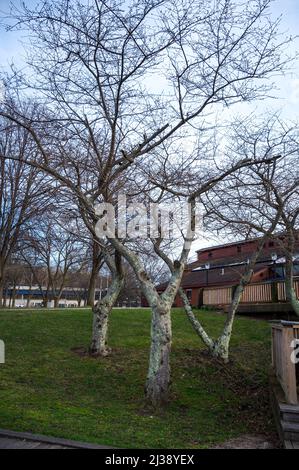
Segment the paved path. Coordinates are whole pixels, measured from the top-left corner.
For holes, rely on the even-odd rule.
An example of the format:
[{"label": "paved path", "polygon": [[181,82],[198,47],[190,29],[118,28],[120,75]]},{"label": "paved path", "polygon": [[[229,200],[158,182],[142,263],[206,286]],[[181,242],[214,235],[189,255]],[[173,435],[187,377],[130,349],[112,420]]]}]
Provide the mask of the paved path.
[{"label": "paved path", "polygon": [[0,449],[70,449],[70,447],[63,446],[51,444],[47,444],[42,442],[26,440],[14,438],[10,438],[0,437]]},{"label": "paved path", "polygon": [[34,434],[28,433],[21,433],[5,430],[0,429],[0,449],[111,449],[111,447],[64,439],[57,438]]}]

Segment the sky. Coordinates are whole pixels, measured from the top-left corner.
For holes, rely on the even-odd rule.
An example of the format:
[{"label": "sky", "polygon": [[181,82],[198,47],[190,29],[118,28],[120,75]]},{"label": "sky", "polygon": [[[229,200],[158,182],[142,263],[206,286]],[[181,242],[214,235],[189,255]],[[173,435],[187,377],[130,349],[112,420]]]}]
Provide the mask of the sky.
[{"label": "sky", "polygon": [[[267,111],[279,111],[284,119],[294,121],[299,120],[299,60],[292,65],[292,71],[283,77],[277,77],[274,81],[279,90],[275,92],[275,100],[266,100],[261,103],[247,104],[238,104],[229,108],[229,113],[246,115],[254,111],[258,114]],[[24,54],[23,48],[21,41],[24,37],[24,33],[16,32],[6,32],[4,28],[0,26],[0,69],[7,69],[12,61],[17,66],[22,65]],[[275,17],[282,15],[282,22],[281,27],[283,31],[293,36],[299,35],[299,0],[276,0],[272,5],[271,14]],[[10,0],[0,0],[0,17],[9,10]],[[212,243],[212,239],[195,242],[194,250]],[[291,46],[289,52],[293,53],[299,50],[299,39],[297,38]],[[33,7],[38,3],[38,0],[24,0],[28,6]],[[220,244],[227,240],[219,239]],[[16,4],[20,1],[16,0]]]}]

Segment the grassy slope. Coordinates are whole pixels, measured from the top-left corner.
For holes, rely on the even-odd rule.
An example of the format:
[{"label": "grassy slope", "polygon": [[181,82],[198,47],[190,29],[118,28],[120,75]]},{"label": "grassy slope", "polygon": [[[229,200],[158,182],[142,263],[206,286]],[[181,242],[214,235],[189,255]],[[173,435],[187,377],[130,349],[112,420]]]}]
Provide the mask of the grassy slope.
[{"label": "grassy slope", "polygon": [[[243,318],[236,319],[232,348],[232,363],[225,367],[209,360],[201,351],[202,346],[182,312],[176,309],[173,313],[172,400],[166,410],[155,415],[144,409],[143,389],[147,367],[149,340],[150,314],[148,310],[115,310],[112,315],[110,335],[110,344],[114,349],[110,357],[98,360],[79,356],[70,350],[75,346],[88,346],[91,324],[91,315],[88,310],[56,311],[0,311],[0,338],[6,342],[6,365],[0,365],[0,427],[123,447],[160,447],[177,448],[204,447],[249,432],[273,433],[268,401],[267,374],[270,358],[270,337],[269,326],[266,322]],[[224,317],[218,314],[200,312],[201,319],[213,335],[221,328]]]}]

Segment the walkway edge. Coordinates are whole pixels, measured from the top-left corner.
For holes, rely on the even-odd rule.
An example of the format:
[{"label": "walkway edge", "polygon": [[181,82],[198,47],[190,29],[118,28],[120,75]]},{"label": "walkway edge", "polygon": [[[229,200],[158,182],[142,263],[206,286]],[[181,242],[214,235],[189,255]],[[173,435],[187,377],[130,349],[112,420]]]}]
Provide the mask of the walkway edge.
[{"label": "walkway edge", "polygon": [[113,447],[105,446],[94,444],[71,440],[60,438],[46,436],[37,434],[33,434],[25,432],[16,432],[4,429],[0,429],[0,436],[10,438],[24,439],[26,440],[37,441],[49,444],[65,446],[70,448],[77,449],[113,449]]}]

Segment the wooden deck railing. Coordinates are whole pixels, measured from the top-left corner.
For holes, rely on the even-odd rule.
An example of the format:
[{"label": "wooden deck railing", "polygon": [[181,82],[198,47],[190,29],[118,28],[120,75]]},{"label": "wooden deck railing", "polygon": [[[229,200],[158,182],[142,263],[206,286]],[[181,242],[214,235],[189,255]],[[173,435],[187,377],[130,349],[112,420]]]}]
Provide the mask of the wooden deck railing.
[{"label": "wooden deck railing", "polygon": [[299,323],[282,321],[278,322],[272,322],[272,365],[277,378],[284,392],[287,403],[292,404],[298,404],[296,372],[296,365],[291,359],[291,354],[293,350],[292,345],[292,341],[299,338]]},{"label": "wooden deck railing", "polygon": [[[278,300],[281,301],[286,301],[286,297],[285,284],[284,282],[279,282],[277,286],[278,292]],[[296,293],[298,300],[299,298],[299,281],[295,279],[294,284],[294,289]]]},{"label": "wooden deck railing", "polygon": [[[267,282],[250,284],[245,287],[240,304],[248,304],[280,302],[286,302],[285,283],[280,281],[278,282]],[[204,288],[203,293],[203,305],[223,305],[231,303],[233,293],[236,286],[220,287],[212,287]],[[294,280],[294,288],[299,300],[299,280]]]},{"label": "wooden deck railing", "polygon": [[204,289],[203,296],[203,304],[206,305],[223,305],[231,303],[232,297],[232,288],[230,287],[225,287],[223,288],[218,288]]}]

